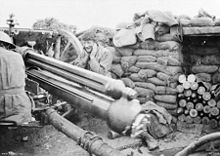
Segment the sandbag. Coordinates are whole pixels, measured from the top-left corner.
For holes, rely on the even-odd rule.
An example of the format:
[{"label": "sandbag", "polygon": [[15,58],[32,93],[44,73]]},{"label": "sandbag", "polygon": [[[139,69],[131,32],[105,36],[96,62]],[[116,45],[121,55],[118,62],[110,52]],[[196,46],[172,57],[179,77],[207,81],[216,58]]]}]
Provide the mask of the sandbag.
[{"label": "sandbag", "polygon": [[178,61],[178,59],[173,57],[169,57],[168,60],[168,65],[171,66],[181,66],[181,63],[179,59]]},{"label": "sandbag", "polygon": [[156,87],[155,85],[151,83],[141,82],[134,82],[135,84],[135,86],[143,88],[150,89],[154,91],[155,91]]},{"label": "sandbag", "polygon": [[135,84],[131,79],[127,78],[122,78],[121,80],[123,81],[126,87],[134,88],[135,86]]},{"label": "sandbag", "polygon": [[160,43],[157,41],[152,40],[148,40],[140,43],[140,48],[142,49],[149,50],[153,50],[158,49],[155,47],[158,47]]},{"label": "sandbag", "polygon": [[168,71],[171,73],[173,74],[171,75],[179,74],[177,73],[182,73],[183,71],[181,66],[167,66],[166,69]]},{"label": "sandbag", "polygon": [[157,57],[157,51],[155,50],[146,50],[142,49],[138,49],[134,51],[134,55],[139,56],[137,57],[142,56],[150,56]]},{"label": "sandbag", "polygon": [[137,82],[144,82],[144,80],[140,78],[138,74],[136,73],[134,73],[129,76],[129,77],[132,81]]},{"label": "sandbag", "polygon": [[138,62],[154,62],[158,59],[156,57],[152,56],[138,56],[137,59]]},{"label": "sandbag", "polygon": [[168,34],[162,34],[164,35],[160,35],[156,36],[156,40],[161,42],[170,41],[177,41],[177,39],[174,35]]},{"label": "sandbag", "polygon": [[122,57],[121,58],[121,65],[123,70],[126,71],[132,66],[136,63],[137,57],[135,56],[124,56]]},{"label": "sandbag", "polygon": [[211,80],[211,75],[207,73],[200,73],[196,74],[196,77],[200,79],[202,81],[206,82],[210,82]]},{"label": "sandbag", "polygon": [[155,84],[153,85],[162,86],[166,86],[167,84],[167,82],[163,81],[156,77],[151,77],[153,78],[148,78],[146,82],[151,83]]},{"label": "sandbag", "polygon": [[189,27],[190,25],[191,27],[191,21],[192,20],[188,19],[181,18],[180,20],[179,18],[179,23],[183,26]]},{"label": "sandbag", "polygon": [[220,83],[220,73],[218,72],[214,74],[212,78],[213,85],[214,84]]},{"label": "sandbag", "polygon": [[178,42],[172,41],[168,41],[164,42],[160,42],[159,46],[158,44],[158,49],[164,50],[168,50],[173,51],[180,49],[180,44]]},{"label": "sandbag", "polygon": [[166,66],[168,65],[168,57],[161,57],[157,59],[157,63],[161,65]]},{"label": "sandbag", "polygon": [[151,10],[147,11],[147,16],[148,14],[149,18],[156,22],[157,22],[170,26],[177,25],[178,23],[177,21],[172,14],[173,13],[168,12],[164,12],[156,10]]},{"label": "sandbag", "polygon": [[194,26],[213,26],[214,24],[213,20],[211,18],[205,17],[194,17],[196,18],[192,18],[190,22],[191,25]]},{"label": "sandbag", "polygon": [[195,73],[213,73],[217,71],[218,70],[218,66],[214,65],[196,65],[192,67],[192,72]]},{"label": "sandbag", "polygon": [[132,56],[134,50],[130,48],[116,48],[116,49],[120,54],[122,56]]},{"label": "sandbag", "polygon": [[170,72],[164,68],[167,68],[157,63],[152,62],[152,63],[138,62],[137,61],[136,66],[143,69],[151,69],[156,71],[165,73],[169,75],[172,73]]},{"label": "sandbag", "polygon": [[111,71],[119,77],[120,77],[124,74],[124,70],[123,72],[122,68],[120,64],[112,64]]},{"label": "sandbag", "polygon": [[162,107],[163,107],[168,110],[174,110],[178,107],[176,106],[178,105],[169,103],[160,102],[156,102],[156,104]]},{"label": "sandbag", "polygon": [[166,90],[166,95],[176,95],[177,93],[177,89],[175,88],[167,87],[165,88]]},{"label": "sandbag", "polygon": [[137,41],[135,29],[123,29],[119,30],[114,36],[113,39],[113,44],[117,47],[121,47],[131,45],[136,44]]},{"label": "sandbag", "polygon": [[137,73],[140,71],[140,68],[139,68],[135,66],[131,66],[128,70],[128,72]]},{"label": "sandbag", "polygon": [[157,86],[155,90],[155,93],[161,95],[162,95],[166,94],[166,90],[165,86]]},{"label": "sandbag", "polygon": [[139,77],[146,80],[151,77],[155,76],[157,72],[155,70],[149,69],[141,69],[138,73]]},{"label": "sandbag", "polygon": [[174,95],[156,95],[155,94],[154,99],[160,102],[162,102],[176,104],[176,96]]},{"label": "sandbag", "polygon": [[160,80],[164,81],[168,81],[170,79],[170,75],[166,74],[162,72],[158,72],[156,75]]},{"label": "sandbag", "polygon": [[137,91],[139,97],[153,97],[154,96],[154,92],[152,90],[144,88],[139,87],[135,87],[134,90]]}]

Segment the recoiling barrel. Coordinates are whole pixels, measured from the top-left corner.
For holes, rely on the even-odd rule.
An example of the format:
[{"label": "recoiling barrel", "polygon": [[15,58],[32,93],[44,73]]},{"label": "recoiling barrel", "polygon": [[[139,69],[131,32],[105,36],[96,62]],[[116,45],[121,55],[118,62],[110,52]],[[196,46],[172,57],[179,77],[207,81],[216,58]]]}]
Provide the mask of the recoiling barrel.
[{"label": "recoiling barrel", "polygon": [[27,68],[26,72],[29,78],[39,83],[40,87],[46,90],[53,95],[57,96],[75,106],[102,119],[106,121],[111,129],[119,133],[125,130],[126,127],[131,125],[134,120],[141,110],[141,107],[138,100],[131,98],[137,93],[132,89],[125,87],[121,80],[115,80],[104,76],[57,60],[40,55],[30,51],[25,54],[25,62],[28,67],[38,67],[36,68]]}]

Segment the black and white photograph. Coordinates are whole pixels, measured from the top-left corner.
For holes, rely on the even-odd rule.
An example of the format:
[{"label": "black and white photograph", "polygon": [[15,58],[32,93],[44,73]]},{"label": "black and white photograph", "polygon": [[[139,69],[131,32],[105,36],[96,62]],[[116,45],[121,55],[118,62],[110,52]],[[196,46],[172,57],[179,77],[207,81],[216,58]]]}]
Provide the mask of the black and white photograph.
[{"label": "black and white photograph", "polygon": [[1,7],[0,12],[0,156],[220,156],[220,0],[214,0],[90,0],[0,0]]}]

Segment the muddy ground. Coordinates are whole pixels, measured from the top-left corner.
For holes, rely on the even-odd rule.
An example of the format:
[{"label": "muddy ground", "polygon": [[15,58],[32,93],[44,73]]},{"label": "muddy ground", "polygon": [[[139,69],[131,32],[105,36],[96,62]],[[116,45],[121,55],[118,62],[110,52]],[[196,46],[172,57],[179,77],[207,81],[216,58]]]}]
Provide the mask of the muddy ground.
[{"label": "muddy ground", "polygon": [[[25,128],[9,129],[11,130],[0,128],[0,155],[6,155],[42,156],[89,156],[89,153],[84,150],[79,146],[74,141],[67,137],[63,134],[50,125],[47,125],[41,128]],[[146,146],[142,144],[141,140],[137,139],[132,139],[128,137],[122,137],[112,140],[107,138],[107,136],[109,129],[105,122],[105,121],[96,118],[86,113],[81,113],[75,116],[76,120],[74,120],[75,124],[86,130],[95,132],[103,138],[105,142],[114,147],[121,150],[125,155],[142,155],[147,156],[149,152]],[[183,132],[176,131],[165,138],[159,141],[160,148],[153,152],[150,153],[155,156],[170,156],[174,154],[182,149],[190,143],[195,140],[200,136],[199,132],[194,131],[193,133]],[[208,155],[203,152],[196,155]],[[217,150],[213,155],[220,154]],[[24,140],[24,139],[28,137],[28,140]]]}]

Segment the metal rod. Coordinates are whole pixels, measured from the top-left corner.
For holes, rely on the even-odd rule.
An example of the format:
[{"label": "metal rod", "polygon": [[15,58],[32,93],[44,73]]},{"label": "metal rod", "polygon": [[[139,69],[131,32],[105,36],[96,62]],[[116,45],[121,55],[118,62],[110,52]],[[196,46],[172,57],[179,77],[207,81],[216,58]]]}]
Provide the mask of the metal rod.
[{"label": "metal rod", "polygon": [[45,71],[32,70],[28,71],[27,70],[28,76],[29,78],[39,83],[42,88],[43,88],[53,95],[57,96],[63,99],[73,105],[100,118],[107,120],[107,111],[113,101],[113,99],[103,95],[102,96],[98,94],[99,95],[94,96],[95,92],[90,92],[85,88],[83,88],[76,84],[66,80],[60,77]]},{"label": "metal rod", "polygon": [[[72,75],[73,76],[71,81],[73,81],[80,84],[88,87],[103,93],[107,94],[116,99],[119,99],[122,95],[126,95],[128,97],[132,99],[136,96],[136,92],[133,90],[126,88],[124,84],[121,80],[116,80],[91,71],[86,70],[82,68],[65,63],[61,61],[38,54],[35,53],[31,51],[28,51],[25,56],[25,61],[27,65],[38,66],[43,69],[54,73],[55,74],[62,76],[62,72],[59,71],[64,71]],[[51,70],[52,68],[52,66],[53,67],[58,70]],[[47,67],[51,67],[51,68],[47,68]],[[97,85],[93,84],[98,84],[98,87]],[[39,65],[42,64],[44,65]]]},{"label": "metal rod", "polygon": [[75,141],[83,148],[90,153],[94,154],[97,156],[124,156],[121,152],[115,149],[106,143],[103,142],[102,138],[101,138],[93,133],[85,131],[79,127],[75,125],[61,116],[53,109],[49,108],[46,112],[46,113],[51,124],[57,129]]}]

